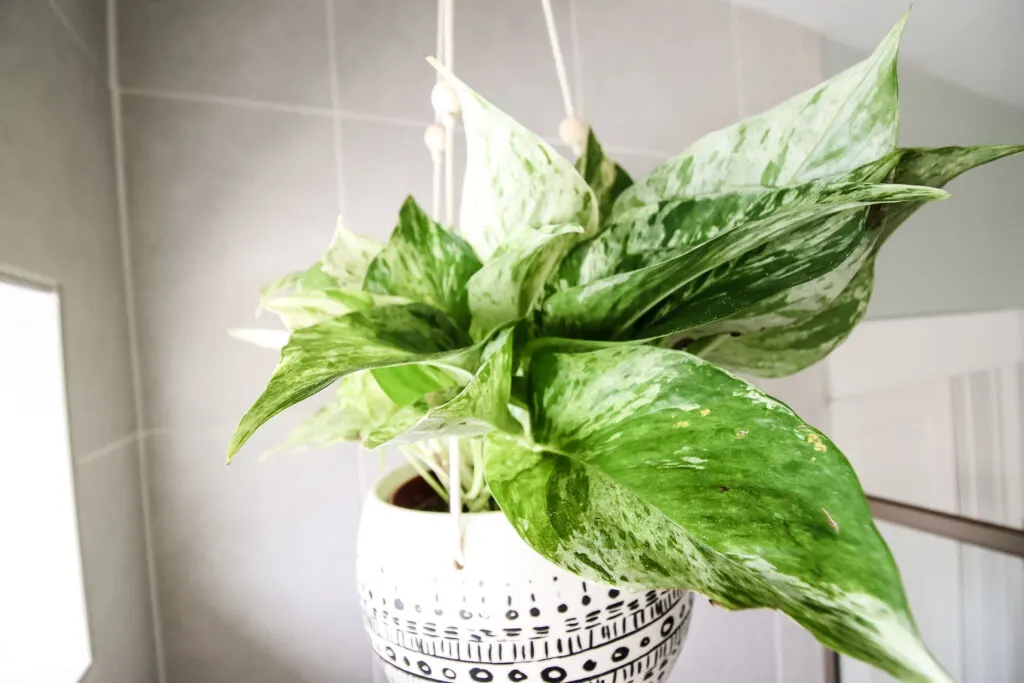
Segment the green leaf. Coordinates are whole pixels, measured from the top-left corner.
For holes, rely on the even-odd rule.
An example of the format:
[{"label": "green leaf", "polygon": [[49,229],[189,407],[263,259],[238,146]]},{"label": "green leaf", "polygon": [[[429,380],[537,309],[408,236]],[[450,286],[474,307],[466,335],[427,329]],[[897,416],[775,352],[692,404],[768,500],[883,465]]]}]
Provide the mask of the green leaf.
[{"label": "green leaf", "polygon": [[761,332],[717,339],[700,356],[735,371],[766,377],[782,377],[796,373],[822,360],[847,339],[867,311],[873,288],[873,258],[863,266],[849,283],[826,308],[794,324],[767,329]]},{"label": "green leaf", "polygon": [[454,89],[460,104],[467,142],[467,158],[459,229],[483,260],[488,260],[498,247],[507,242],[522,228],[538,228],[549,225],[576,224],[583,226],[587,236],[595,234],[598,227],[598,207],[593,192],[572,165],[541,139],[486,101],[434,60],[428,59]]},{"label": "green leaf", "polygon": [[287,440],[271,452],[277,452],[298,448],[321,448],[348,441],[361,441],[374,429],[388,422],[398,409],[394,402],[382,391],[371,372],[358,372],[344,377],[339,381],[335,398],[291,432]]},{"label": "green leaf", "polygon": [[[923,203],[907,202],[878,208],[871,214],[863,242],[841,267],[813,281],[777,294],[712,327],[680,334],[694,336],[731,331],[742,336],[717,339],[702,356],[731,369],[766,377],[781,377],[798,372],[825,358],[847,338],[866,313],[872,292],[874,259],[883,244]],[[894,182],[919,184],[939,188],[966,171],[1003,157],[1024,151],[1024,146],[992,146],[901,149],[892,155],[897,161],[891,176]]]},{"label": "green leaf", "polygon": [[625,212],[667,199],[713,194],[750,186],[784,186],[842,174],[886,155],[895,148],[898,129],[898,89],[896,69],[897,52],[906,16],[893,29],[869,58],[810,90],[794,97],[763,113],[706,136],[623,193],[613,207],[613,219]]},{"label": "green leaf", "polygon": [[403,407],[413,403],[427,394],[437,392],[457,386],[458,382],[441,368],[428,365],[414,364],[373,369],[372,372],[379,386],[394,403]]},{"label": "green leaf", "polygon": [[370,263],[381,249],[382,245],[376,241],[347,230],[339,217],[334,235],[326,253],[321,260],[322,273],[333,277],[339,287],[361,287]]},{"label": "green leaf", "polygon": [[285,409],[317,393],[344,376],[362,370],[398,365],[424,363],[471,374],[476,368],[480,349],[470,346],[469,337],[437,310],[422,303],[366,309],[294,331],[266,388],[242,419],[233,436],[228,451],[228,461],[261,425]]},{"label": "green leaf", "polygon": [[466,328],[469,323],[469,311],[466,295],[466,285],[471,275],[479,269],[481,264],[468,243],[433,220],[418,205],[410,195],[401,207],[398,223],[387,244],[373,260],[367,270],[363,286],[369,292],[398,296],[428,304],[444,312],[461,327]]},{"label": "green leaf", "polygon": [[469,307],[472,313],[472,336],[476,339],[484,338],[494,330],[506,324],[522,318],[532,310],[542,295],[548,279],[577,236],[583,232],[583,227],[576,225],[542,226],[538,229],[522,228],[505,244],[499,247],[481,269],[473,275],[468,284]]},{"label": "green leaf", "polygon": [[513,434],[519,434],[523,429],[508,411],[510,396],[514,356],[513,351],[513,336],[510,328],[500,332],[483,347],[481,366],[473,378],[460,390],[428,395],[404,408],[389,421],[368,435],[365,444],[367,448],[403,444],[444,436],[479,436],[497,428]]},{"label": "green leaf", "polygon": [[[594,239],[576,246],[560,266],[555,288],[562,289],[585,284],[616,274],[660,263],[708,242],[754,218],[765,218],[770,212],[786,206],[782,201],[774,205],[772,196],[762,196],[765,192],[785,190],[776,197],[792,201],[796,196],[792,188],[747,187],[728,193],[661,201],[645,207],[622,213]],[[899,159],[894,155],[888,155],[841,176],[802,185],[810,189],[838,183],[885,183]],[[842,217],[830,215],[822,220],[842,223]],[[791,245],[778,244],[780,253],[790,249]],[[813,228],[806,232],[813,236],[817,231]],[[828,228],[824,226],[819,231],[827,234]],[[859,212],[866,215],[866,208]]]},{"label": "green leaf", "polygon": [[[940,188],[966,171],[973,169],[1004,157],[1024,152],[1024,145],[988,145],[984,146],[929,148],[906,148],[898,151],[899,161],[894,173],[894,182],[929,186]],[[882,215],[882,243],[904,222],[921,206],[910,204],[904,206],[891,208]]]},{"label": "green leaf", "polygon": [[587,143],[583,153],[577,160],[575,168],[591,188],[597,201],[600,219],[602,223],[608,215],[615,200],[629,187],[633,184],[633,180],[624,169],[605,154],[592,129],[588,129]]},{"label": "green leaf", "polygon": [[[800,186],[668,202],[651,212],[652,224],[672,223],[680,227],[673,234],[691,234],[711,216],[721,214],[727,226],[708,239],[670,259],[557,292],[546,300],[543,309],[545,334],[596,339],[644,338],[643,329],[633,329],[634,323],[672,294],[684,301],[717,283],[714,269],[723,266],[726,273],[733,267],[728,263],[762,246],[811,225],[832,214],[872,204],[945,198],[946,194],[940,190],[911,186],[856,183],[813,182]],[[743,299],[748,293],[733,290],[715,310],[715,315],[724,316],[754,302]]]},{"label": "green leaf", "polygon": [[521,441],[492,435],[487,445],[486,472],[491,491],[520,535],[538,552],[566,569],[603,582],[632,587],[694,589],[727,608],[738,609],[766,607],[782,610],[830,647],[869,662],[909,681],[950,681],[919,639],[892,557],[873,524],[871,513],[851,466],[831,441],[784,406],[745,382],[689,354],[643,346],[620,346],[587,353],[537,355],[530,365],[532,448]]},{"label": "green leaf", "polygon": [[268,300],[264,307],[279,316],[285,327],[292,330],[308,326],[358,310],[362,310],[374,306],[392,305],[410,302],[404,298],[377,295],[357,290],[346,289],[303,290],[295,294],[275,297]]}]

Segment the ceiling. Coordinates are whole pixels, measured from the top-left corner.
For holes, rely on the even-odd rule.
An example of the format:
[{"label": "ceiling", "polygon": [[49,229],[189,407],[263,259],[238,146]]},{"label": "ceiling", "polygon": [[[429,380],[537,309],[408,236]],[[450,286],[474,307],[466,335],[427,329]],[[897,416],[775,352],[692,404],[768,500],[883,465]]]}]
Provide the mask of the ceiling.
[{"label": "ceiling", "polygon": [[[903,58],[934,75],[979,93],[1024,108],[1024,0],[918,0],[913,5],[901,52]],[[757,9],[815,29],[827,37],[854,47],[869,49],[876,45],[909,6],[908,0],[734,0],[738,4]]]}]

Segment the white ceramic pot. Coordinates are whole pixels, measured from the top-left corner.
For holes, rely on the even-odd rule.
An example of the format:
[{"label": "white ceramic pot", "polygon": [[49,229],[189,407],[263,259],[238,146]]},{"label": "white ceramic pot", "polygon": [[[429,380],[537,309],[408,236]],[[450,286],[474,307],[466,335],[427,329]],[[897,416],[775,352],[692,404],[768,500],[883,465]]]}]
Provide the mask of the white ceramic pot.
[{"label": "white ceramic pot", "polygon": [[364,622],[374,648],[391,683],[435,681],[442,683],[516,682],[539,683],[665,681],[680,652],[692,614],[693,594],[687,591],[661,590],[633,593],[583,580],[548,562],[525,544],[500,512],[468,514],[463,517],[465,567],[457,570],[452,558],[453,520],[446,514],[408,510],[389,504],[396,489],[415,475],[411,468],[401,468],[384,477],[366,501],[359,532],[357,566]]}]

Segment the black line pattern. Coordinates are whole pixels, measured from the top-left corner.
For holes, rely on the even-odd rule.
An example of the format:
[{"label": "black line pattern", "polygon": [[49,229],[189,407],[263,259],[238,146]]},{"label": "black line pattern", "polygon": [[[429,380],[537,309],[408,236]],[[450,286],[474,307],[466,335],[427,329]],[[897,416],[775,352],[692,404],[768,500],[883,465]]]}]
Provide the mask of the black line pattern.
[{"label": "black line pattern", "polygon": [[[375,653],[382,660],[390,683],[411,683],[419,681],[486,683],[640,683],[664,681],[679,653],[688,630],[693,601],[692,593],[672,590],[629,593],[576,581],[562,579],[557,586],[556,600],[533,580],[521,596],[507,586],[508,595],[496,601],[501,607],[491,614],[478,590],[487,588],[481,583],[445,604],[439,592],[430,594],[439,609],[424,609],[422,622],[416,618],[420,605],[409,595],[379,598],[391,592],[383,581],[362,587],[364,619]],[[459,608],[447,608],[453,601]]]}]

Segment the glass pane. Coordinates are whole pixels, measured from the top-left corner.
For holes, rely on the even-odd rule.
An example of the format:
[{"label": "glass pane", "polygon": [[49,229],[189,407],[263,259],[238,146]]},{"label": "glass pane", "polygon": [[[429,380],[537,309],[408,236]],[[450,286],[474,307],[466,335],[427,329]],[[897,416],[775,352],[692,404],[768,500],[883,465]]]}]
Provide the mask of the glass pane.
[{"label": "glass pane", "polygon": [[[886,539],[900,567],[910,603],[925,641],[958,683],[1021,683],[1024,679],[1024,559],[1006,555],[884,522],[878,522],[878,528]],[[841,683],[891,683],[896,679],[854,660],[843,657],[841,667]]]},{"label": "glass pane", "polygon": [[0,547],[4,550],[0,567],[0,681],[70,683],[80,680],[91,659],[83,589],[68,434],[58,294],[15,284],[0,280],[0,497]]}]

